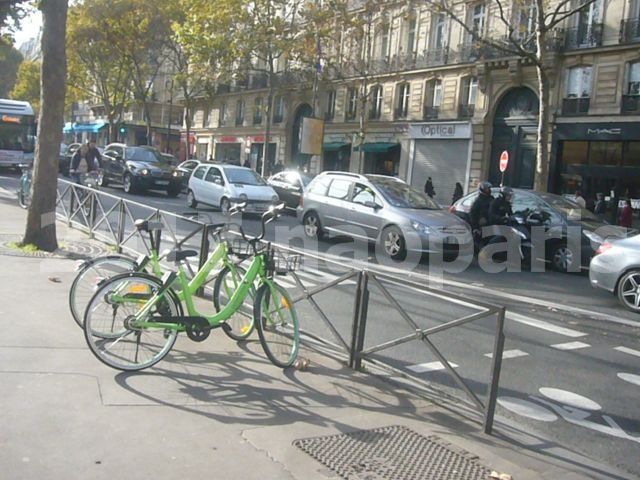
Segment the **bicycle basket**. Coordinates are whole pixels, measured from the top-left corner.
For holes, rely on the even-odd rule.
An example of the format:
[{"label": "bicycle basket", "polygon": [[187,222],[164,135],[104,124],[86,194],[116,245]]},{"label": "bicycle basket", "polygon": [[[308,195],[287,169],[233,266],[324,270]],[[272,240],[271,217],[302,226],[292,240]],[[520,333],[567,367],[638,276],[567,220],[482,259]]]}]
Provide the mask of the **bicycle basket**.
[{"label": "bicycle basket", "polygon": [[287,273],[299,270],[301,265],[301,255],[287,255],[282,252],[274,250],[267,263],[267,270],[272,271],[273,273],[282,275]]},{"label": "bicycle basket", "polygon": [[239,258],[247,258],[252,256],[256,253],[261,253],[267,246],[263,243],[258,243],[255,247],[255,251],[253,245],[242,238],[234,237],[236,238],[228,239],[227,241],[229,253]]}]

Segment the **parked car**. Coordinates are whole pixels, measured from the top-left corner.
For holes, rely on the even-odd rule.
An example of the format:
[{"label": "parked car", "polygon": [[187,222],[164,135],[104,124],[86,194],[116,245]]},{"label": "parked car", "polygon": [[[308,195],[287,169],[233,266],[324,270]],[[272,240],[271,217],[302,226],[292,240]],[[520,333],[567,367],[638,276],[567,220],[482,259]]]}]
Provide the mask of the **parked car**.
[{"label": "parked car", "polygon": [[246,202],[247,206],[245,210],[246,213],[263,213],[272,205],[279,202],[279,198],[274,189],[265,182],[263,178],[252,169],[228,164],[201,163],[195,170],[189,181],[187,195],[187,205],[193,209],[200,203],[220,208],[225,215],[233,202]]},{"label": "parked car", "polygon": [[176,170],[182,172],[182,190],[185,191],[188,189],[188,183],[195,168],[201,164],[201,162],[197,160],[187,160],[177,165]]},{"label": "parked car", "polygon": [[640,234],[631,237],[611,242],[606,242],[601,245],[590,263],[589,276],[592,286],[606,290],[616,295],[622,306],[635,313],[640,313]]},{"label": "parked car", "polygon": [[166,161],[169,165],[173,166],[177,166],[179,162],[178,162],[177,158],[173,155],[168,153],[161,153],[161,155]]},{"label": "parked car", "polygon": [[323,172],[314,178],[304,192],[302,200],[297,209],[298,219],[303,223],[306,236],[322,238],[328,235],[345,235],[372,242],[380,242],[389,256],[394,259],[402,259],[408,251],[433,253],[437,251],[455,253],[461,250],[473,252],[473,243],[469,228],[464,221],[442,209],[432,200],[400,179],[381,175],[363,175],[341,172]]},{"label": "parked car", "polygon": [[130,147],[123,144],[113,143],[106,147],[102,156],[102,168],[98,179],[99,185],[103,187],[111,183],[122,184],[126,193],[133,193],[137,191],[154,190],[165,190],[169,196],[174,197],[181,192],[182,174],[166,162],[157,149],[147,146],[140,146]]},{"label": "parked car", "polygon": [[[588,210],[582,208],[571,200],[559,195],[520,189],[514,189],[512,208],[515,214],[524,218],[531,212],[541,212],[545,231],[545,260],[549,261],[554,269],[562,272],[573,271],[580,268],[588,268],[591,259],[598,248],[606,238],[623,238],[627,236],[626,230],[619,227],[608,225]],[[478,194],[477,190],[460,199],[451,206],[449,210],[468,222],[470,209]],[[580,252],[574,251],[575,247],[568,240],[567,232],[569,227],[579,229],[580,237]],[[500,189],[495,187],[491,192],[494,197],[498,196]]]},{"label": "parked car", "polygon": [[81,144],[79,143],[72,143],[67,146],[61,154],[59,160],[59,173],[60,173],[67,177],[69,176],[69,171],[71,163],[71,160],[76,151],[80,148]]},{"label": "parked car", "polygon": [[285,204],[287,208],[295,210],[299,204],[300,198],[304,189],[311,181],[311,177],[303,174],[296,170],[287,170],[273,175],[267,179],[267,183],[272,186],[280,198]]}]

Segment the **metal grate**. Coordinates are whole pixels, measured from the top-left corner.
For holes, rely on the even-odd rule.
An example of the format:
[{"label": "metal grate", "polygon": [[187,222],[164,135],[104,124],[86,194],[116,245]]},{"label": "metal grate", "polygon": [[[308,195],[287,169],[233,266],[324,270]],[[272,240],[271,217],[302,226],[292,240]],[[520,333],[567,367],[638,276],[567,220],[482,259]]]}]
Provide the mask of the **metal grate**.
[{"label": "metal grate", "polygon": [[404,426],[389,426],[374,429],[334,435],[297,440],[292,443],[335,472],[342,478],[350,480],[362,479],[377,480],[463,480],[488,479],[492,470],[478,463],[477,458],[466,452],[454,449],[447,443],[435,436],[425,437]]}]

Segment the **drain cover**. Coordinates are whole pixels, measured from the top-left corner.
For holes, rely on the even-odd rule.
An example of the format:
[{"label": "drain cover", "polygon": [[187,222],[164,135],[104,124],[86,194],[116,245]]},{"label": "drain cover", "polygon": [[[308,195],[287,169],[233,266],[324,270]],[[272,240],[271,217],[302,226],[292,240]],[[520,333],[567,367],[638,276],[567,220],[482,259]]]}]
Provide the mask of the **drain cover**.
[{"label": "drain cover", "polygon": [[477,458],[466,452],[454,449],[440,438],[433,436],[425,437],[404,426],[388,426],[374,429],[314,438],[296,440],[292,443],[345,479],[352,480],[360,479],[375,480],[441,480],[476,480],[489,478],[492,470],[479,464]]},{"label": "drain cover", "polygon": [[107,254],[108,250],[95,242],[79,242],[62,240],[60,248],[53,252],[33,251],[29,251],[17,249],[13,244],[18,242],[23,238],[19,235],[0,234],[0,255],[43,258],[63,258],[75,260],[85,259]]}]

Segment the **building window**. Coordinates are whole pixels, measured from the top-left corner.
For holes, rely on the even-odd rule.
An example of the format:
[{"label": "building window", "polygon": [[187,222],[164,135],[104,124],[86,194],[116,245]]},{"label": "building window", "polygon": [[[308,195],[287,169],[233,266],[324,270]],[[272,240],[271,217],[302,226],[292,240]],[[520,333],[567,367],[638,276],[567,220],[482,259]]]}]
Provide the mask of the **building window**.
[{"label": "building window", "polygon": [[376,85],[371,88],[370,93],[371,101],[371,105],[369,119],[380,119],[382,111],[383,99],[383,87],[380,85]]},{"label": "building window", "polygon": [[460,99],[459,112],[459,118],[468,118],[473,117],[477,98],[478,82],[477,77],[473,76],[471,77],[467,77],[463,80]]},{"label": "building window", "polygon": [[255,101],[254,102],[253,123],[254,125],[258,125],[262,123],[263,107],[263,101],[262,97],[256,97]]},{"label": "building window", "polygon": [[438,118],[439,113],[442,102],[442,81],[439,79],[434,79],[427,82],[426,89],[426,95],[424,109],[424,118],[425,120]]},{"label": "building window", "polygon": [[219,111],[219,125],[220,127],[225,126],[227,125],[228,115],[228,111],[226,102],[222,102],[220,106]]},{"label": "building window", "polygon": [[[602,23],[600,23],[602,18],[602,0],[595,0],[581,9],[574,15],[573,28],[568,29],[565,41],[566,47],[570,49],[595,47],[600,45],[602,40]],[[582,0],[575,0],[574,3],[576,7],[585,2]]]},{"label": "building window", "polygon": [[236,104],[236,108],[235,125],[238,126],[242,126],[244,123],[245,108],[245,104],[244,100],[237,100]]},{"label": "building window", "polygon": [[282,123],[284,119],[284,108],[285,110],[284,97],[282,96],[277,96],[274,100],[273,123]]},{"label": "building window", "polygon": [[210,109],[205,107],[204,111],[203,112],[203,116],[202,127],[205,128],[209,126],[210,116]]},{"label": "building window", "polygon": [[582,66],[569,69],[567,75],[567,80],[566,95],[563,101],[562,113],[567,115],[587,113],[589,109],[590,97],[592,78],[592,66]]},{"label": "building window", "polygon": [[446,14],[442,13],[443,14],[436,14],[433,18],[432,23],[432,27],[431,31],[432,33],[430,45],[432,50],[444,50],[447,46],[447,34],[448,36],[447,19]]},{"label": "building window", "polygon": [[356,88],[352,87],[347,90],[347,102],[346,119],[347,121],[354,120],[356,117],[357,112],[358,92]]},{"label": "building window", "polygon": [[405,54],[413,54],[416,48],[417,26],[417,21],[414,15],[406,23],[406,33]]},{"label": "building window", "polygon": [[640,62],[636,62],[628,64],[625,90],[622,99],[622,111],[626,113],[636,113],[640,112]]},{"label": "building window", "polygon": [[335,90],[329,90],[327,93],[327,99],[325,115],[325,120],[333,120],[335,113],[336,94]]},{"label": "building window", "polygon": [[524,40],[530,39],[533,41],[532,37],[535,31],[537,14],[537,7],[535,1],[528,0],[515,8],[516,14],[515,20],[519,26],[515,33],[516,37]]},{"label": "building window", "polygon": [[384,25],[380,27],[379,32],[378,42],[379,48],[377,58],[381,60],[387,60],[389,55],[389,25]]},{"label": "building window", "polygon": [[474,36],[481,37],[484,35],[485,29],[486,7],[485,3],[479,3],[471,6],[468,12],[469,17],[468,20],[468,24],[469,28],[476,34],[469,39],[473,40]]},{"label": "building window", "polygon": [[409,112],[410,98],[410,83],[403,83],[398,86],[396,90],[397,94],[397,101],[395,113],[394,117],[397,119],[402,119],[407,118]]}]

